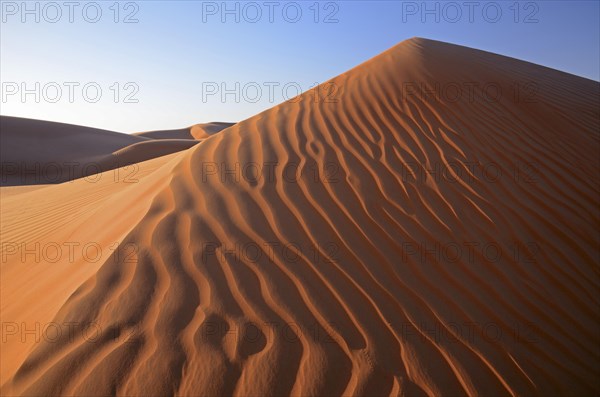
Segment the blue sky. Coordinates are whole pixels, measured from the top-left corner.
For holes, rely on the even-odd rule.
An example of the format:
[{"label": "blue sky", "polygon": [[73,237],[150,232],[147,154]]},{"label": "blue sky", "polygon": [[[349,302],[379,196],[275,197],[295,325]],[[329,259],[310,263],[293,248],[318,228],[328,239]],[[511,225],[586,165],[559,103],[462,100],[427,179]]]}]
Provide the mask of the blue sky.
[{"label": "blue sky", "polygon": [[600,80],[600,10],[598,1],[464,1],[448,2],[374,1],[176,1],[98,2],[74,1],[70,7],[61,2],[1,2],[2,18],[0,37],[0,78],[2,82],[1,114],[58,121],[126,132],[182,127],[201,122],[242,120],[348,70],[403,40],[418,36],[459,44],[526,60],[596,80]]}]

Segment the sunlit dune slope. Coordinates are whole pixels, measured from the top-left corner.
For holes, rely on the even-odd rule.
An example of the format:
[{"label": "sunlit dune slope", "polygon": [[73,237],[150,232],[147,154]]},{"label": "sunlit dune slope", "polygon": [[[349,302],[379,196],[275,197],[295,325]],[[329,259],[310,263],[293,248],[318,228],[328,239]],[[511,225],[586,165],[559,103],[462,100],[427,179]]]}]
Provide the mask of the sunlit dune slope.
[{"label": "sunlit dune slope", "polygon": [[[172,158],[160,177],[151,174],[112,201],[129,207],[92,213],[58,240],[93,235],[103,218],[103,235],[113,232],[123,246],[134,247],[134,256],[110,256],[91,272],[75,291],[58,283],[52,284],[61,299],[47,300],[48,287],[27,286],[27,297],[16,287],[5,293],[6,286],[26,283],[25,275],[15,271],[6,276],[3,269],[34,266],[9,256],[2,269],[2,302],[15,324],[28,311],[27,322],[43,315],[42,322],[75,323],[74,333],[31,345],[3,362],[2,394],[149,395],[511,395],[593,395],[599,393],[598,229],[600,99],[599,83],[518,60],[435,41],[412,38],[301,96],[235,125]],[[27,222],[44,225],[43,203],[32,202]],[[136,211],[132,226],[109,222],[130,210]],[[83,329],[90,323],[102,331],[93,340]],[[54,272],[50,263],[38,263],[39,271]],[[13,335],[9,347],[17,352],[22,347]]]},{"label": "sunlit dune slope", "polygon": [[49,185],[34,189],[28,186],[4,187],[0,188],[1,215],[0,219],[1,261],[0,317],[3,325],[2,336],[8,338],[1,345],[0,377],[3,383],[16,369],[15,364],[22,362],[35,345],[35,336],[23,339],[18,336],[15,341],[9,337],[11,324],[29,324],[33,330],[37,324],[48,325],[68,297],[87,279],[93,276],[109,255],[129,257],[131,249],[122,244],[123,239],[147,212],[155,191],[168,184],[173,166],[183,153],[177,153],[57,185]]}]

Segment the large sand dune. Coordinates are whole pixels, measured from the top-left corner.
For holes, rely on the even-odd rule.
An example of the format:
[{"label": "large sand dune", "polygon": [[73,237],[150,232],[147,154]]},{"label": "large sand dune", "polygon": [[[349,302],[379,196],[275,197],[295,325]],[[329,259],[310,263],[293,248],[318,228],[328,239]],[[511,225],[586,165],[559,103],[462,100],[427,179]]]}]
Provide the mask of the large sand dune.
[{"label": "large sand dune", "polygon": [[[228,128],[190,149],[139,164],[137,183],[115,182],[109,170],[94,184],[81,180],[11,195],[2,201],[2,238],[3,244],[1,322],[17,325],[3,334],[1,370],[2,395],[286,395],[594,395],[600,393],[598,229],[600,99],[598,83],[526,62],[435,41],[412,38],[310,92]],[[20,255],[35,243],[95,242],[103,249],[100,261],[61,257],[57,261]],[[36,343],[31,336],[22,338],[22,323],[34,331],[36,322],[45,330],[50,322],[54,328]]]}]

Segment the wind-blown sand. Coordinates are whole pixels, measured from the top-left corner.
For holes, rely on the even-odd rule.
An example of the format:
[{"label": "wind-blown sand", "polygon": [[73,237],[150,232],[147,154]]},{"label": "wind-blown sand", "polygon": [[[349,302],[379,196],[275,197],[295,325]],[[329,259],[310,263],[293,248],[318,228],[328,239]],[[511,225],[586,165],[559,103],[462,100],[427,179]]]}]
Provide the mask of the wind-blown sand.
[{"label": "wind-blown sand", "polygon": [[[124,183],[126,169],[103,172],[95,184],[83,179],[8,196],[2,200],[1,312],[3,331],[0,383],[3,395],[320,395],[590,395],[599,394],[599,247],[600,104],[599,83],[533,64],[480,51],[423,39],[410,39],[302,96],[214,134],[192,148],[138,164],[135,180]],[[21,257],[23,242],[29,250],[35,244],[98,243],[103,257],[93,262],[80,255],[49,261],[51,254]],[[44,330],[50,322],[62,328],[62,335],[23,336],[22,324],[34,331],[36,322]],[[453,85],[475,88],[457,98],[451,91]],[[421,84],[431,92],[438,85],[441,95],[428,95],[413,89]],[[493,87],[503,94],[490,101]]]}]

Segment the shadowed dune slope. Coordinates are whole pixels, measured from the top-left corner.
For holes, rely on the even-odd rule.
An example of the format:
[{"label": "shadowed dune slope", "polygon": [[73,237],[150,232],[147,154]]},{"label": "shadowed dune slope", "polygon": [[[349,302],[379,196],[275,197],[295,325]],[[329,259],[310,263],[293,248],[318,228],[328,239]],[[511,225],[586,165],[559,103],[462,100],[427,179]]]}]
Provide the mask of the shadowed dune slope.
[{"label": "shadowed dune slope", "polygon": [[99,172],[103,165],[101,161],[115,151],[121,149],[129,145],[146,141],[146,138],[98,129],[62,123],[5,116],[0,116],[0,158],[2,162],[0,172],[2,186],[58,183]]},{"label": "shadowed dune slope", "polygon": [[165,139],[195,139],[190,132],[190,128],[181,128],[183,129],[169,130],[161,130],[144,132],[138,133],[134,133],[133,135],[138,137],[154,139],[158,140]]},{"label": "shadowed dune slope", "polygon": [[[110,256],[62,305],[52,320],[57,323],[95,324],[104,332],[92,342],[79,327],[73,334],[33,345],[25,358],[11,362],[2,392],[19,394],[134,395],[486,395],[591,395],[599,393],[598,241],[599,217],[599,85],[595,82],[521,61],[463,47],[412,38],[310,92],[235,125],[177,156],[168,180],[154,186],[150,208],[121,241],[137,248],[131,260]],[[13,302],[14,313],[22,305],[46,305],[44,301]],[[72,235],[94,227],[93,216]],[[18,273],[9,282],[20,283]]]},{"label": "shadowed dune slope", "polygon": [[211,123],[197,124],[191,127],[190,128],[190,132],[195,139],[205,139],[225,129],[235,125],[235,123],[223,122],[213,122]]},{"label": "shadowed dune slope", "polygon": [[186,149],[197,144],[197,138],[189,131],[204,126],[218,132],[214,125],[224,128],[231,123],[210,123],[179,130],[159,131],[131,135],[110,131],[68,124],[6,116],[0,116],[0,186],[17,186],[61,183],[140,162]]},{"label": "shadowed dune slope", "polygon": [[134,134],[136,136],[154,139],[191,139],[202,140],[235,124],[236,123],[218,122],[213,122],[209,123],[197,124],[187,128],[172,130],[162,130],[152,131]]}]

